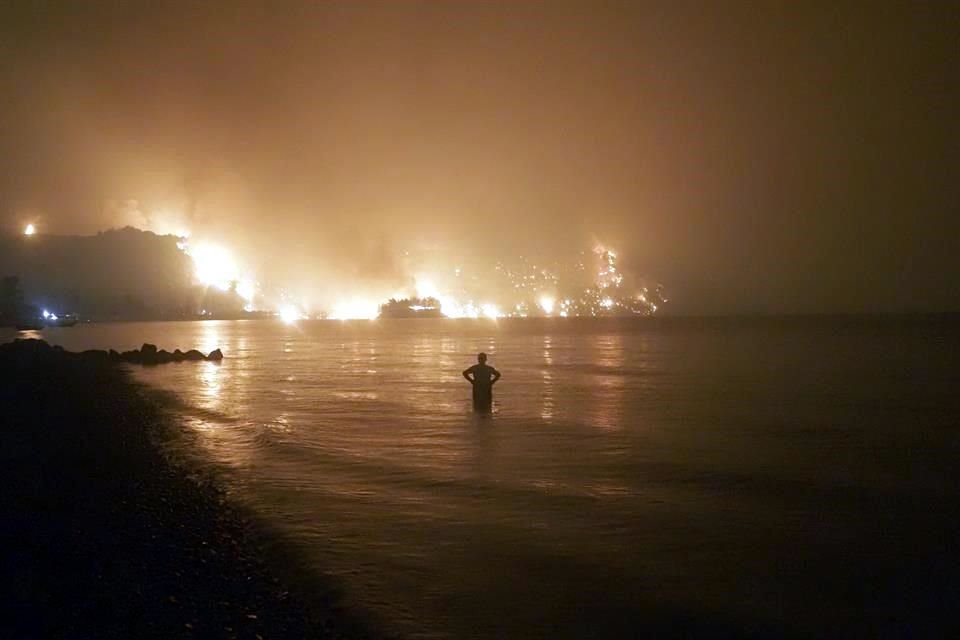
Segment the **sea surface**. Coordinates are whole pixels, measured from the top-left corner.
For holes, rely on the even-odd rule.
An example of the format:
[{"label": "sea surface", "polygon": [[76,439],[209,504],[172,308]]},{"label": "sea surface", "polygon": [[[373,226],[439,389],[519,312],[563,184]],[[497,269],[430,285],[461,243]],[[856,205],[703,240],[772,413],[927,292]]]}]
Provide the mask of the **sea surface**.
[{"label": "sea surface", "polygon": [[[684,319],[303,321],[294,326],[271,320],[95,324],[42,331],[43,338],[71,349],[100,348],[131,349],[147,341],[167,349],[223,349],[223,363],[183,363],[133,369],[141,381],[176,394],[187,452],[221,469],[231,492],[292,541],[309,569],[328,576],[343,589],[346,601],[387,630],[413,638],[554,638],[751,635],[936,637],[944,631],[958,602],[960,447],[960,321],[943,316]],[[471,412],[469,386],[461,376],[481,350],[501,372],[492,417],[478,417]]]}]

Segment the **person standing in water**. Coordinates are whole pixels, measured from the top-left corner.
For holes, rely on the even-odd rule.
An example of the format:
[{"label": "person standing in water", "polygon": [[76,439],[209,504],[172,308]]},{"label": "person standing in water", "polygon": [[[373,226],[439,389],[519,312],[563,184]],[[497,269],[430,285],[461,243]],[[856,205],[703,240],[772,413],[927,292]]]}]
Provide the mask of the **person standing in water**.
[{"label": "person standing in water", "polygon": [[489,413],[492,407],[492,387],[501,376],[501,372],[486,364],[487,354],[480,352],[477,357],[479,363],[472,366],[461,373],[473,386],[473,406],[475,411]]}]

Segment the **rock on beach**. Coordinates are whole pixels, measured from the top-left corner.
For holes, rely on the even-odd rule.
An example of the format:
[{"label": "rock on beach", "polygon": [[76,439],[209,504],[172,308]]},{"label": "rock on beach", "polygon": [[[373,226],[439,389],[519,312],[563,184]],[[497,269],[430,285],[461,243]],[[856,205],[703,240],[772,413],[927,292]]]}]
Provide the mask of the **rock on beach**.
[{"label": "rock on beach", "polygon": [[177,349],[171,353],[162,349],[158,349],[156,345],[145,342],[139,350],[133,350],[120,353],[111,350],[110,357],[116,360],[129,363],[149,365],[164,364],[175,362],[194,361],[204,360],[214,362],[220,362],[224,356],[219,348],[212,351],[206,356],[198,350],[192,349],[186,352]]}]

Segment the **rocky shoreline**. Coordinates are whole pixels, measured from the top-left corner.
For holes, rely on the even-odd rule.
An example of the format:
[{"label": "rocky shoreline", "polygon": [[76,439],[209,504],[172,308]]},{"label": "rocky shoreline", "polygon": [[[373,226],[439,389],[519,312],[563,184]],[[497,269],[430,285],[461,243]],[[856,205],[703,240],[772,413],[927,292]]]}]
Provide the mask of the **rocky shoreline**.
[{"label": "rocky shoreline", "polygon": [[37,340],[21,340],[0,346],[0,404],[3,408],[0,436],[0,487],[3,539],[0,638],[314,638],[370,637],[370,633],[339,607],[330,587],[314,592],[292,586],[265,558],[263,532],[212,484],[196,482],[161,454],[150,438],[151,431],[162,427],[163,416],[145,398],[142,391],[114,361],[150,364],[166,361],[159,350],[140,349],[136,358],[102,352],[70,353]]},{"label": "rocky shoreline", "polygon": [[70,354],[93,360],[109,360],[115,362],[123,362],[135,364],[152,365],[190,361],[211,361],[218,362],[223,359],[223,353],[219,348],[212,351],[207,355],[195,349],[184,352],[179,349],[169,352],[149,343],[144,343],[140,349],[121,352],[112,349],[108,350],[87,350],[74,355],[58,347],[51,347],[65,354]]}]

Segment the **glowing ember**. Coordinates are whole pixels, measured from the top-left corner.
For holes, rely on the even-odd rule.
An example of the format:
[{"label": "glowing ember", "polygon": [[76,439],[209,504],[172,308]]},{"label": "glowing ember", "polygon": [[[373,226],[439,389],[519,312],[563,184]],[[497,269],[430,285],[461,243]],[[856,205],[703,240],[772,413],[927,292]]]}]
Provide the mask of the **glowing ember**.
[{"label": "glowing ember", "polygon": [[[523,318],[533,315],[568,317],[582,317],[620,315],[651,315],[657,311],[657,305],[665,302],[660,285],[647,286],[626,276],[617,266],[618,254],[607,246],[598,246],[591,252],[581,252],[581,258],[574,266],[561,263],[545,263],[520,256],[508,262],[496,262],[492,282],[459,266],[453,269],[457,279],[451,281],[444,268],[415,277],[416,296],[437,300],[443,315],[450,318],[511,317]],[[498,290],[501,295],[494,299],[488,298],[480,304],[469,297],[474,287],[481,287],[483,291]]]},{"label": "glowing ember", "polygon": [[31,223],[26,225],[23,232],[25,236],[31,236],[36,234],[36,229],[34,224]]},{"label": "glowing ember", "polygon": [[600,256],[604,265],[598,273],[597,284],[599,288],[604,289],[611,287],[619,287],[623,281],[623,276],[617,271],[616,264],[617,254],[612,250],[602,247],[598,247],[593,251]]}]

